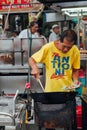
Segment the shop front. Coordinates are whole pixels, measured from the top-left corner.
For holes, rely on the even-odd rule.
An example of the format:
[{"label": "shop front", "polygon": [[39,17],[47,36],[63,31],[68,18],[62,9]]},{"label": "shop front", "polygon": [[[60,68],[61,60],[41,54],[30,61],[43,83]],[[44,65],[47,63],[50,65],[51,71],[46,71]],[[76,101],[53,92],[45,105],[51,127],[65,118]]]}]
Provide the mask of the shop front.
[{"label": "shop front", "polygon": [[27,27],[29,23],[29,19],[28,16],[29,18],[29,13],[33,12],[34,13],[38,12],[39,10],[42,6],[42,4],[34,0],[1,0],[0,3],[0,13],[3,17],[2,16],[3,25],[3,29],[6,30],[11,30],[11,31],[15,30],[19,32],[24,29],[27,28]]}]

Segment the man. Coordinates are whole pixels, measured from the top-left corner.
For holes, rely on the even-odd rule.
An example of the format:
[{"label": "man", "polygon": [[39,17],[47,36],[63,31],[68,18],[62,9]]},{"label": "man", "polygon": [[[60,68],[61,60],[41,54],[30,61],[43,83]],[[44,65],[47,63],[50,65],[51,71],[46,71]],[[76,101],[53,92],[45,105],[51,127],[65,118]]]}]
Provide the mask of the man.
[{"label": "man", "polygon": [[20,38],[38,38],[38,32],[37,34],[38,27],[38,23],[36,21],[32,21],[30,24],[29,29],[24,29],[24,30],[20,32],[19,37]]},{"label": "man", "polygon": [[53,41],[58,39],[59,35],[59,25],[56,24],[52,26],[52,32],[49,36],[49,42]]},{"label": "man", "polygon": [[31,73],[38,79],[39,77],[39,70],[37,66],[37,63],[44,63],[46,67],[46,77],[45,92],[55,92],[70,91],[66,89],[63,88],[69,88],[73,86],[73,84],[77,84],[76,85],[80,84],[80,83],[78,79],[78,72],[80,68],[80,53],[75,44],[74,46],[76,39],[77,41],[77,36],[75,32],[72,30],[65,30],[62,34],[59,40],[59,37],[58,40],[54,41],[53,41],[49,44],[44,45],[39,51],[32,55],[29,59],[29,65],[30,65],[32,69]]}]

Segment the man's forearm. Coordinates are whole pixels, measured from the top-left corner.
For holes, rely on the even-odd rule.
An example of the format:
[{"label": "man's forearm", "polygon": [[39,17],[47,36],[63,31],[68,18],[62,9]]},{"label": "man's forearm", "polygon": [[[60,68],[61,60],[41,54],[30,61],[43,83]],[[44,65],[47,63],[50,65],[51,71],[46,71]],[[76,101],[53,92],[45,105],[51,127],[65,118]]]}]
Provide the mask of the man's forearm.
[{"label": "man's forearm", "polygon": [[36,64],[36,62],[31,56],[29,59],[29,64],[32,69],[34,66],[38,66]]},{"label": "man's forearm", "polygon": [[74,81],[78,81],[79,77],[79,70],[75,69],[74,68],[72,76]]},{"label": "man's forearm", "polygon": [[31,57],[30,59],[29,57],[29,64],[32,69],[31,74],[33,74],[37,80],[39,77],[39,73],[40,75],[39,69],[35,60]]}]

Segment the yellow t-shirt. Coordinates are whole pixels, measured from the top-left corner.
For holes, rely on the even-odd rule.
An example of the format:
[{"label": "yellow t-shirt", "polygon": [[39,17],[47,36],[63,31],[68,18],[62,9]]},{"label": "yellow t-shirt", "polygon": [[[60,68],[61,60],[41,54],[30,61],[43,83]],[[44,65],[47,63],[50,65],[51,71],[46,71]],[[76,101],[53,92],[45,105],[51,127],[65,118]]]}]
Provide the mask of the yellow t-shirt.
[{"label": "yellow t-shirt", "polygon": [[80,67],[80,53],[77,47],[74,44],[73,46],[68,52],[64,54],[65,53],[63,53],[55,47],[54,42],[50,42],[52,43],[47,44],[40,49],[39,51],[32,55],[32,56],[35,60],[37,63],[41,63],[40,62],[45,64],[46,66],[46,79],[45,92],[58,92],[67,91],[63,89],[63,88],[71,85],[73,81],[72,80],[72,68],[77,69],[81,68]]}]

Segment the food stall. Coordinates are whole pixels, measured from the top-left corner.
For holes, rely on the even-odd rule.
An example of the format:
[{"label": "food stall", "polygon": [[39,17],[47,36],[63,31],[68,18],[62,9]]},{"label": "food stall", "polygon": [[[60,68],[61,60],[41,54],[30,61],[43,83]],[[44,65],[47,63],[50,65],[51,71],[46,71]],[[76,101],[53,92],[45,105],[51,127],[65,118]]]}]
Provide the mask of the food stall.
[{"label": "food stall", "polygon": [[22,30],[26,28],[27,28],[27,27],[29,23],[29,18],[28,18],[30,13],[32,12],[34,13],[38,13],[39,9],[44,5],[39,2],[34,0],[29,1],[31,0],[14,0],[10,1],[6,0],[5,1],[1,0],[0,3],[0,14],[3,15],[3,29],[6,28],[4,29],[8,29],[12,31],[15,30],[20,32]]},{"label": "food stall", "polygon": [[[37,110],[35,109],[36,114],[35,117],[37,124],[39,124],[39,128],[46,127],[51,125],[51,128],[53,128],[56,126],[61,127],[60,124],[56,124],[57,120],[53,120],[56,125],[54,127],[54,124],[49,124],[54,122],[53,121],[52,119],[51,122],[48,122],[49,118],[49,115],[46,123],[44,119],[45,118],[46,119],[44,116],[44,115],[39,115],[41,116],[43,116],[43,118],[43,119],[39,118],[39,116],[38,110],[42,111],[41,112],[45,111],[44,112],[44,114],[48,114],[46,113],[47,112],[45,108],[49,108],[47,106],[42,109],[41,105],[42,106],[43,106],[47,105],[47,102],[45,102],[46,104],[43,104],[44,101],[42,100],[40,104],[37,103],[40,98],[38,99],[35,97],[33,96],[35,96],[37,92],[42,92],[42,90],[39,83],[38,83],[30,73],[30,69],[28,65],[28,62],[30,43],[29,39],[16,39],[14,42],[14,39],[5,39],[1,38],[0,41],[0,90],[5,93],[4,95],[1,93],[2,96],[1,97],[4,101],[4,97],[5,95],[9,96],[6,98],[8,99],[10,95],[10,97],[12,100],[13,101],[17,93],[15,92],[19,92],[19,95],[25,95],[25,86],[28,81],[30,81],[30,83],[32,90],[35,94],[34,95],[32,94],[31,96],[35,101],[36,99],[35,104],[38,108]],[[9,17],[9,12],[11,9],[11,13],[16,13],[20,12],[20,13],[28,11],[32,11],[32,4],[23,3],[23,5],[19,5],[22,4],[18,1],[14,1],[17,2],[13,4],[13,3],[10,4],[6,2],[7,3],[3,3],[6,1],[2,1],[1,5],[0,3],[1,14],[7,13],[8,11],[8,15]],[[57,0],[53,1],[48,0],[43,4],[49,4],[50,8],[53,9],[59,9],[59,11],[64,13],[65,16],[68,13],[66,11],[66,14],[58,7],[64,8],[64,6],[66,6],[65,9],[68,5],[71,6],[71,2],[73,2],[72,5],[73,7],[76,3],[76,7],[77,6],[76,2],[70,1],[68,4],[67,1],[59,0],[59,3]],[[19,105],[23,108],[23,118],[21,119],[18,115],[15,119],[16,120],[17,118],[17,120],[16,124],[20,124],[18,126],[22,126],[20,128],[25,130],[25,124],[26,126],[25,119],[26,108],[25,110],[27,103],[26,99],[25,102],[23,102],[23,105]],[[41,82],[43,85],[44,87],[45,79],[45,66],[41,64],[38,64],[38,65],[40,69],[40,78]],[[39,49],[44,45],[42,44],[38,42],[38,39],[33,39],[32,53],[36,52]],[[77,122],[76,121],[75,118],[73,118],[71,119],[75,122],[66,122],[64,127],[71,130],[71,129],[75,130],[76,128],[76,123],[74,128],[72,128],[72,124]],[[9,128],[9,127],[6,123],[6,121],[4,121],[4,123],[0,124],[1,126],[1,128]],[[17,128],[12,126],[17,126],[12,123],[10,128],[18,129]],[[74,111],[73,112],[75,116],[75,101],[73,105],[72,101],[71,103],[74,107]],[[0,119],[4,118],[5,120],[5,115],[2,116],[3,113],[1,113],[1,117]],[[21,115],[22,113],[21,108],[18,114],[19,115]],[[81,5],[85,3],[86,6],[87,4],[84,2],[79,3],[79,6],[81,3]],[[70,95],[68,95],[66,94],[66,98],[67,100]],[[6,105],[7,100],[4,104],[1,103],[2,106]],[[64,99],[63,106],[65,106],[66,105],[65,101]],[[7,117],[10,114],[6,114],[7,119],[11,117]],[[36,3],[36,7],[38,10],[38,6]],[[78,47],[79,45],[79,37],[78,39]],[[8,4],[10,5],[5,6],[5,4]],[[55,111],[55,109],[52,104],[52,109],[53,107]],[[70,116],[74,116],[72,114],[72,112]],[[79,28],[78,30],[78,35],[79,33]],[[75,99],[75,94],[73,98]],[[57,96],[54,101],[56,101]],[[40,93],[43,95],[45,95],[45,94]],[[14,96],[12,97],[11,97],[12,94]],[[9,104],[8,102],[7,106],[8,108],[8,104]],[[49,102],[49,106],[51,105]],[[84,111],[84,107],[83,105],[83,109]],[[41,98],[43,99],[44,96]],[[18,105],[19,104],[16,104],[14,105]],[[42,1],[40,2],[45,2],[43,1]],[[84,60],[86,60],[85,57]],[[26,98],[28,100],[27,96]],[[48,99],[44,100],[47,101],[47,100]],[[22,119],[23,119],[24,119],[23,122]],[[71,124],[70,125],[70,126],[67,125]],[[68,14],[70,13],[69,11]],[[22,11],[21,9],[22,7]]]}]

